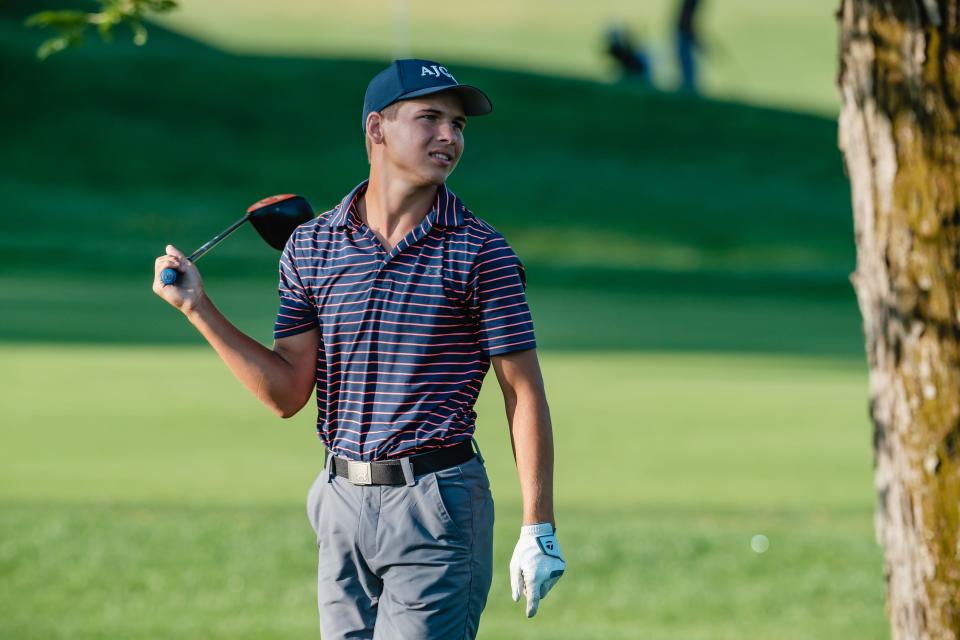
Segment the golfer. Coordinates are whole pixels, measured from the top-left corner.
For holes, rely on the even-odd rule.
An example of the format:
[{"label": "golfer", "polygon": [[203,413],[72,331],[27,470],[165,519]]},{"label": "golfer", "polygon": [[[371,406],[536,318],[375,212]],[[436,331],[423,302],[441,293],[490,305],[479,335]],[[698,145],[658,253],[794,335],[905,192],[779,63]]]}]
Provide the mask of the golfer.
[{"label": "golfer", "polygon": [[[324,466],[307,494],[307,511],[318,545],[318,599],[321,636],[325,639],[372,638],[393,640],[475,638],[491,584],[494,507],[482,455],[475,439],[475,402],[491,363],[504,397],[523,503],[520,533],[509,568],[513,601],[524,595],[529,618],[566,568],[554,531],[552,428],[536,352],[532,319],[526,299],[524,266],[501,234],[471,211],[445,184],[463,154],[466,117],[490,113],[492,104],[480,89],[458,83],[449,69],[431,60],[397,60],[370,81],[364,100],[362,122],[370,168],[369,177],[345,195],[339,205],[295,229],[282,253],[279,271],[279,307],[271,350],[236,329],[205,294],[197,268],[173,245],[156,261],[153,291],[185,314],[244,385],[279,417],[295,416],[316,389],[318,436],[325,448]],[[166,266],[183,272],[177,284],[164,287],[158,276]]]}]

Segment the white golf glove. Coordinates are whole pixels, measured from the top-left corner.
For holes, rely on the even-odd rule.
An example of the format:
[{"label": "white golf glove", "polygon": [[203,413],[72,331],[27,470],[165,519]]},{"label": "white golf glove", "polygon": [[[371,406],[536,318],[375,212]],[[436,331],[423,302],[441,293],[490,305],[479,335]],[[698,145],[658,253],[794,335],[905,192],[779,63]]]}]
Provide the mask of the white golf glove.
[{"label": "white golf glove", "polygon": [[527,599],[526,614],[528,618],[533,617],[537,612],[540,600],[544,598],[563,573],[566,567],[553,527],[551,523],[541,523],[522,527],[519,540],[515,548],[510,564],[510,572],[512,597],[515,602],[519,601],[522,592]]}]

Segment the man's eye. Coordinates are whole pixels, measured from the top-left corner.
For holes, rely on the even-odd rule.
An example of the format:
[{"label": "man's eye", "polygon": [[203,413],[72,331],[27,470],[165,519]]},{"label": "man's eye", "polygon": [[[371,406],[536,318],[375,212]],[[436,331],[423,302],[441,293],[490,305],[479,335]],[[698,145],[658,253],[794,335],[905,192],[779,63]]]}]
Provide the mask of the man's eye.
[{"label": "man's eye", "polygon": [[436,119],[436,116],[431,114],[426,114],[420,117],[428,119],[432,120]]},{"label": "man's eye", "polygon": [[457,129],[462,131],[464,127],[463,123],[455,122],[454,125]]}]

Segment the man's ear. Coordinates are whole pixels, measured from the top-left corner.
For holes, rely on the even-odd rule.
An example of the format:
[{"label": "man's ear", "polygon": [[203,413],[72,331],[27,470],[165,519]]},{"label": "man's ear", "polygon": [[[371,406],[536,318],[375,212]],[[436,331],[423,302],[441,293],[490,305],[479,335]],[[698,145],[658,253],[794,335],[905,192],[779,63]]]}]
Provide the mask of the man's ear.
[{"label": "man's ear", "polygon": [[374,144],[382,144],[384,136],[383,131],[383,118],[381,114],[377,112],[372,112],[367,115],[366,128],[367,134],[371,139]]}]

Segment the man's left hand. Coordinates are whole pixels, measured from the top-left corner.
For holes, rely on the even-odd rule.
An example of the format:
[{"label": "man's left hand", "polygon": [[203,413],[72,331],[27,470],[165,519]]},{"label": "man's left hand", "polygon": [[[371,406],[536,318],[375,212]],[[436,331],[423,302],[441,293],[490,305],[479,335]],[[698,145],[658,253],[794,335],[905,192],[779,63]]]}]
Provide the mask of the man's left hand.
[{"label": "man's left hand", "polygon": [[521,527],[521,533],[510,563],[510,570],[512,597],[515,602],[519,601],[522,592],[527,600],[526,614],[528,618],[533,617],[537,612],[540,600],[544,598],[563,573],[566,565],[561,553],[552,523],[540,523]]}]

